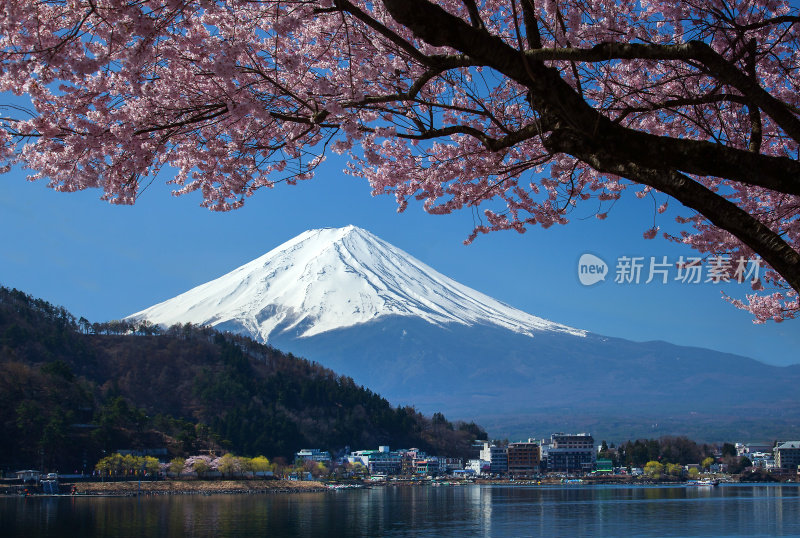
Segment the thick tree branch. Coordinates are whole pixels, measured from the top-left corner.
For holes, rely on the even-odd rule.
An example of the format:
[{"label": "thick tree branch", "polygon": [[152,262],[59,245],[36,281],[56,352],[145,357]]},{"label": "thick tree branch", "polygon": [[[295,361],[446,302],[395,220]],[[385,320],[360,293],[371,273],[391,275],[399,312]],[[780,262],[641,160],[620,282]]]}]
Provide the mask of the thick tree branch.
[{"label": "thick tree branch", "polygon": [[[760,111],[758,107],[748,103],[748,112],[751,132],[748,147],[750,152],[759,153],[761,149],[763,130]],[[758,84],[757,78],[756,65],[757,45],[755,39],[751,39],[747,46],[747,53],[746,68],[753,84]]]},{"label": "thick tree branch", "polygon": [[552,126],[573,129],[591,138],[616,140],[618,150],[638,156],[637,161],[648,167],[680,169],[686,173],[726,178],[788,194],[800,194],[800,163],[789,158],[766,156],[709,142],[652,135],[616,125],[588,104],[560,75],[556,69],[542,66],[538,60],[565,60],[600,61],[612,59],[647,59],[704,60],[738,82],[737,89],[752,90],[744,96],[763,108],[775,119],[779,116],[788,127],[787,134],[795,126],[800,141],[800,122],[789,109],[758,86],[753,86],[747,77],[704,43],[698,42],[668,46],[654,45],[603,43],[590,49],[542,49],[524,52],[525,57],[533,60],[528,67],[518,58],[520,53],[497,37],[471,27],[465,22],[426,0],[383,0],[394,18],[411,29],[419,37],[435,46],[449,46],[490,66],[531,89],[532,104]]},{"label": "thick tree branch", "polygon": [[752,103],[766,112],[787,134],[800,144],[800,121],[789,106],[772,96],[759,85],[757,81],[741,71],[705,43],[698,41],[693,41],[679,45],[661,45],[622,43],[601,43],[589,49],[578,48],[558,49],[545,49],[526,51],[526,58],[555,61],[597,62],[616,60],[671,60],[684,61],[693,60],[699,62],[713,75],[719,80],[736,88]]},{"label": "thick tree branch", "polygon": [[546,142],[548,149],[567,153],[589,164],[599,171],[611,173],[654,188],[673,197],[686,206],[697,211],[718,227],[729,232],[762,256],[765,261],[783,276],[794,289],[800,292],[800,255],[775,232],[735,204],[688,177],[674,170],[652,169],[635,162],[622,160],[619,156],[596,144],[564,130],[553,132]]},{"label": "thick tree branch", "polygon": [[690,174],[725,178],[787,194],[800,195],[800,163],[790,158],[768,156],[701,140],[687,140],[649,134],[615,126],[614,128],[604,129],[598,139],[613,143],[619,154],[628,156],[643,165],[657,169],[676,169]]},{"label": "thick tree branch", "polygon": [[454,126],[449,126],[437,129],[429,129],[417,134],[396,134],[401,138],[420,140],[427,140],[439,138],[455,134],[465,134],[473,137],[480,141],[485,147],[491,151],[501,151],[533,137],[538,134],[538,129],[532,125],[510,133],[500,138],[494,138],[487,135],[482,130],[472,127],[464,125],[458,125]]},{"label": "thick tree branch", "polygon": [[392,17],[430,45],[450,47],[482,62],[530,89],[531,103],[554,133],[544,140],[549,151],[567,153],[589,164],[599,171],[620,175],[661,190],[704,215],[717,226],[730,232],[759,253],[795,290],[800,291],[800,256],[774,232],[734,204],[678,172],[719,177],[800,196],[800,164],[789,158],[765,156],[704,141],[679,139],[636,131],[616,125],[592,107],[564,80],[556,69],[541,64],[548,60],[591,62],[631,59],[691,61],[698,62],[721,82],[734,87],[751,103],[765,111],[794,140],[800,141],[800,121],[785,104],[771,96],[753,80],[704,43],[695,41],[679,45],[662,45],[603,43],[589,49],[534,49],[523,53],[530,62],[520,61],[518,52],[499,38],[477,29],[426,0],[383,0]]},{"label": "thick tree branch", "polygon": [[462,0],[462,2],[465,6],[470,16],[470,19],[473,26],[478,29],[485,29],[485,26],[480,16],[479,10],[475,0]]},{"label": "thick tree branch", "polygon": [[534,0],[521,0],[523,17],[529,49],[541,49],[543,46],[540,32],[537,20],[535,14],[535,7]]}]

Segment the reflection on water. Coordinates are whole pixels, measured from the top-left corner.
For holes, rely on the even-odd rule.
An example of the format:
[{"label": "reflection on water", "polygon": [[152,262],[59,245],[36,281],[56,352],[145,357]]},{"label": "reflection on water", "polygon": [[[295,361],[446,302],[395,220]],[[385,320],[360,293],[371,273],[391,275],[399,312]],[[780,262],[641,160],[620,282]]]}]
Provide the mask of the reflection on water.
[{"label": "reflection on water", "polygon": [[302,494],[190,496],[127,498],[0,498],[0,536],[102,537],[181,536],[213,537],[264,536],[509,536],[573,535],[592,536],[638,535],[643,536],[713,536],[800,535],[800,486],[792,484],[779,486],[722,486],[717,488],[584,486],[561,487],[489,486],[441,487],[383,487],[374,489]]}]

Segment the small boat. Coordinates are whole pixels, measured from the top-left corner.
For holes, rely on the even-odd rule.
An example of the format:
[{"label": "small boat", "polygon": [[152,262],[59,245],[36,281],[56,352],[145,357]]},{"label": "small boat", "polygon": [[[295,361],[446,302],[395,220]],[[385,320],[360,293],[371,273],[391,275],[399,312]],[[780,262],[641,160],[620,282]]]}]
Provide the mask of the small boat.
[{"label": "small boat", "polygon": [[687,486],[719,486],[719,479],[715,479],[705,478],[700,480],[691,480],[686,483]]}]

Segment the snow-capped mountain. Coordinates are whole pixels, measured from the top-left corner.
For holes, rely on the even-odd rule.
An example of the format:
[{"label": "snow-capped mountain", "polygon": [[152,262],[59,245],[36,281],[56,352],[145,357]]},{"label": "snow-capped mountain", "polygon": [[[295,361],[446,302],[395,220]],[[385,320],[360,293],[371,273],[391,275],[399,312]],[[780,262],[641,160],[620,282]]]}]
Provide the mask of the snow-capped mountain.
[{"label": "snow-capped mountain", "polygon": [[492,325],[531,336],[540,331],[556,332],[584,336],[585,332],[540,318],[511,307],[446,277],[408,254],[361,228],[349,226],[306,231],[256,259],[216,279],[133,315],[128,319],[146,319],[161,326],[189,322],[247,334],[266,343],[279,333],[300,337],[308,337],[393,316],[421,319],[431,324]]}]

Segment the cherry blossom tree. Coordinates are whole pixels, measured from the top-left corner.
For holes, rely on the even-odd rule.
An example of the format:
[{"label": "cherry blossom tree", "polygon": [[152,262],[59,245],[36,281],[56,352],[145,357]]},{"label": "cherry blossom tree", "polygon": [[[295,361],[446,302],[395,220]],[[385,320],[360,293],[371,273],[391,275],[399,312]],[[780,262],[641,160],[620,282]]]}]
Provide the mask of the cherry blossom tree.
[{"label": "cherry blossom tree", "polygon": [[[178,171],[172,180],[178,194],[200,191],[204,205],[214,210],[235,209],[259,188],[310,179],[330,151],[349,154],[347,172],[368,179],[374,192],[395,195],[401,211],[415,198],[432,214],[483,206],[483,217],[468,240],[489,231],[564,224],[580,209],[603,219],[623,194],[659,199],[661,213],[671,198],[680,203],[680,232],[665,238],[689,245],[704,255],[747,260],[760,256],[768,267],[744,301],[730,299],[760,320],[793,318],[800,310],[800,222],[800,126],[798,14],[785,0],[152,0],[5,0],[0,15],[0,89],[30,96],[31,109],[5,107],[0,140],[4,165],[22,164],[59,191],[99,188],[109,202],[131,204],[165,166]],[[656,237],[659,227],[643,225],[645,238]]]}]

